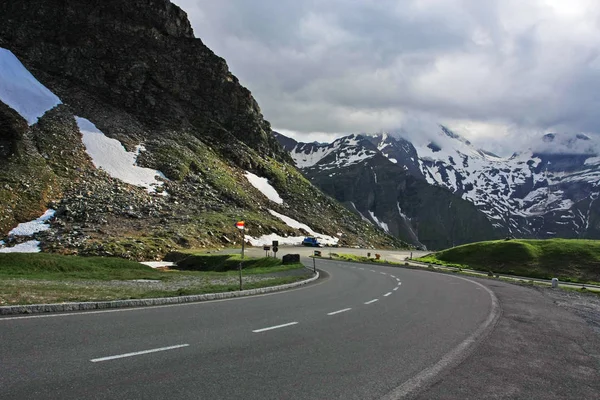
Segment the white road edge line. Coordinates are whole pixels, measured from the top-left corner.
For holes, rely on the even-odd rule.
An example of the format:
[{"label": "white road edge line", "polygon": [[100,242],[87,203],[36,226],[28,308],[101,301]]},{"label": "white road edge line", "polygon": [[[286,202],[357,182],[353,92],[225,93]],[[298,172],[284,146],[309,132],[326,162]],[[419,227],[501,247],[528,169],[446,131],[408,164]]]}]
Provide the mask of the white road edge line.
[{"label": "white road edge line", "polygon": [[386,297],[390,296],[392,293],[393,292],[389,292],[385,294],[382,296]]},{"label": "white road edge line", "polygon": [[348,308],[344,309],[328,313],[327,315],[332,316],[330,315],[334,315],[348,311],[349,311],[353,308]]},{"label": "white road edge line", "polygon": [[165,351],[170,350],[181,348],[190,346],[187,344],[180,344],[182,345],[177,345],[166,347],[147,350],[111,356],[93,359],[89,360],[94,363],[106,361],[123,358],[136,356],[146,354]]},{"label": "white road edge line", "polygon": [[289,323],[283,324],[255,330],[251,331],[254,333],[259,333],[267,331],[285,327],[295,325],[299,323],[297,322],[291,322]]},{"label": "white road edge line", "polygon": [[411,398],[418,393],[420,389],[427,387],[437,381],[441,372],[453,366],[459,365],[476,347],[485,337],[491,333],[497,322],[502,314],[502,310],[499,302],[493,291],[480,283],[462,277],[452,276],[454,278],[470,282],[485,290],[489,295],[491,299],[491,309],[487,319],[467,338],[457,346],[444,355],[436,364],[426,368],[380,399],[383,400],[394,400],[402,398]]},{"label": "white road edge line", "polygon": [[378,299],[375,299],[371,300],[367,302],[363,303],[366,305],[371,304],[378,301]]}]

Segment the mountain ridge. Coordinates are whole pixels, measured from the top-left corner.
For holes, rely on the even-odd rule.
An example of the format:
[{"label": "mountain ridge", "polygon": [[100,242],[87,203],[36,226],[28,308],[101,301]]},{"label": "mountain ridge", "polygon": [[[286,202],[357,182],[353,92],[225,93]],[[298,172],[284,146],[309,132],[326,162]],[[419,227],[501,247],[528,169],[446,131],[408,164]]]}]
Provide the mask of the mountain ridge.
[{"label": "mountain ridge", "polygon": [[[600,238],[600,227],[598,223],[599,210],[595,200],[599,197],[600,159],[597,151],[598,145],[592,138],[581,134],[546,134],[533,143],[530,149],[521,151],[510,157],[500,157],[490,152],[476,148],[470,142],[440,124],[438,131],[414,144],[405,138],[385,133],[361,136],[372,144],[380,155],[402,170],[396,172],[398,181],[403,181],[405,174],[434,186],[445,188],[457,197],[474,205],[494,226],[495,236],[511,236],[527,238],[548,238],[555,237],[578,238]],[[319,156],[327,149],[329,155],[335,146],[349,139],[356,140],[356,135],[350,135],[338,139],[330,144],[319,147],[307,152],[304,144],[299,144],[295,147],[284,145],[306,176],[313,177],[316,166],[323,161]],[[338,158],[338,166],[342,168],[346,162]]]},{"label": "mountain ridge", "polygon": [[[136,259],[159,259],[174,248],[215,248],[275,235],[283,241],[305,234],[296,226],[303,224],[346,245],[395,247],[406,245],[367,224],[313,186],[291,165],[291,159],[271,135],[271,129],[250,92],[229,72],[226,62],[194,37],[185,13],[167,0],[150,0],[91,2],[84,1],[34,0],[27,2],[5,2],[0,4],[0,46],[3,59],[14,54],[13,67],[29,86],[39,83],[59,99],[30,120],[9,105],[12,91],[1,91],[13,81],[0,74],[0,128],[0,150],[4,155],[0,172],[0,233],[8,249],[31,238],[10,234],[16,225],[37,218],[50,208],[55,211],[47,229],[32,235],[44,251],[72,254],[95,254]],[[247,178],[249,172],[265,180],[283,200],[282,205],[273,201]],[[128,182],[109,164],[126,162],[134,179]],[[246,220],[249,238],[244,239],[233,224],[240,219]],[[108,156],[104,160],[93,151],[95,145]],[[144,173],[150,174],[145,183],[137,180]]]}]

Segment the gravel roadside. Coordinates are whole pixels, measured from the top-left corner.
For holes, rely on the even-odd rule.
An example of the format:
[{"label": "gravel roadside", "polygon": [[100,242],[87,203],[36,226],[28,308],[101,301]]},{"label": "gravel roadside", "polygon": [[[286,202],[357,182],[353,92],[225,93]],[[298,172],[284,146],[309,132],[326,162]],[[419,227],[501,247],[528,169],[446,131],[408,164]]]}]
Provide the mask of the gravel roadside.
[{"label": "gravel roadside", "polygon": [[600,300],[597,296],[546,288],[528,287],[483,279],[473,279],[492,289],[498,298],[503,313],[495,328],[464,362],[441,375],[437,383],[420,393],[416,398],[424,400],[437,399],[537,399],[542,400],[579,398],[584,399],[600,399],[600,333],[598,329],[600,321]]}]

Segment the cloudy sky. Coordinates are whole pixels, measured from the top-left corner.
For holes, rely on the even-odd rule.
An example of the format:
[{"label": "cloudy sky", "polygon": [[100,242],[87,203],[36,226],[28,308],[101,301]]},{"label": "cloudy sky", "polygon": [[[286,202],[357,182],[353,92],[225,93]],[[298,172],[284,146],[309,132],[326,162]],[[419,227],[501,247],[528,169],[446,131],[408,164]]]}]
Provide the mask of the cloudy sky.
[{"label": "cloudy sky", "polygon": [[196,35],[216,53],[226,59],[231,70],[253,94],[273,127],[304,141],[321,140],[356,132],[402,131],[410,135],[428,135],[440,122],[447,125],[481,147],[504,154],[510,154],[530,136],[551,131],[598,133],[600,129],[600,3],[595,0],[174,0],[188,13]]}]

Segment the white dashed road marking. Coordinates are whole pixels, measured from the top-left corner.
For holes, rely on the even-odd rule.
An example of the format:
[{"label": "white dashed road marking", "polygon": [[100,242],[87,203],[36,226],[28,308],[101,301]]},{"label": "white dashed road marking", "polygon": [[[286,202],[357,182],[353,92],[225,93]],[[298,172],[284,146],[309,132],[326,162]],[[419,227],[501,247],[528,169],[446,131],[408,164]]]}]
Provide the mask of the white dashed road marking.
[{"label": "white dashed road marking", "polygon": [[89,360],[94,363],[99,362],[106,361],[123,358],[136,356],[146,354],[171,350],[189,346],[189,344],[182,344],[178,345],[160,348],[129,353],[93,359]]},{"label": "white dashed road marking", "polygon": [[348,308],[344,309],[328,313],[327,315],[329,315],[329,316],[341,313],[348,311],[349,311],[353,308]]},{"label": "white dashed road marking", "polygon": [[275,326],[268,327],[260,329],[254,330],[251,332],[255,333],[259,333],[267,331],[285,327],[295,325],[299,323],[297,322],[292,322],[288,323]]},{"label": "white dashed road marking", "polygon": [[389,292],[385,294],[382,296],[386,297],[390,296],[392,293],[393,292]]},{"label": "white dashed road marking", "polygon": [[371,304],[378,301],[378,299],[373,299],[373,300],[363,303],[367,305],[370,304]]},{"label": "white dashed road marking", "polygon": [[398,287],[396,287],[392,290],[395,291],[396,291],[400,288]]}]

